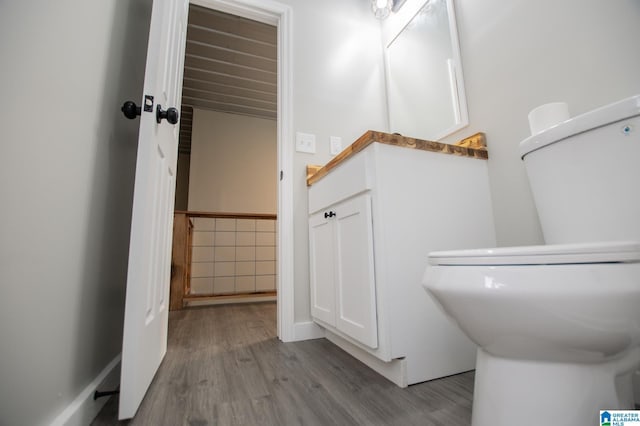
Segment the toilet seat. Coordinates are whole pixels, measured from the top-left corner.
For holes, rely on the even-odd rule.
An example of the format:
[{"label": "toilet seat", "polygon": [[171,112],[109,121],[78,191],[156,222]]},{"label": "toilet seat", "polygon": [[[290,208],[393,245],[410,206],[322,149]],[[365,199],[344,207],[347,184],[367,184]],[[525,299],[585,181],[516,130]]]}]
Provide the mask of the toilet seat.
[{"label": "toilet seat", "polygon": [[636,262],[640,262],[640,243],[631,241],[607,242],[528,246],[464,250],[429,252],[429,264],[434,266],[497,265],[537,265],[560,264],[574,264]]}]

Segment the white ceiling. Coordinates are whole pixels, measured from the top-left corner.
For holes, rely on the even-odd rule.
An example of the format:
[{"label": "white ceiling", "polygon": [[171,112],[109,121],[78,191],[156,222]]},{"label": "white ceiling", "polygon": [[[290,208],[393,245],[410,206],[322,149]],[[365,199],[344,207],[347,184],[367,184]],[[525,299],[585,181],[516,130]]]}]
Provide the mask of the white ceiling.
[{"label": "white ceiling", "polygon": [[204,109],[276,120],[277,112],[277,27],[194,5],[190,5],[188,24],[184,71],[180,141],[179,152],[190,153],[191,128],[193,108]]}]

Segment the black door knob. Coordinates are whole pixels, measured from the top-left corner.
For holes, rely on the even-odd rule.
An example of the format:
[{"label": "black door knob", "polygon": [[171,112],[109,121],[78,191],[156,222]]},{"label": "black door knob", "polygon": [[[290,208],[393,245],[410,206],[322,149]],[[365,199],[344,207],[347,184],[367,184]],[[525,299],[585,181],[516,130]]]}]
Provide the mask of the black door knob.
[{"label": "black door knob", "polygon": [[123,105],[121,109],[125,116],[126,117],[130,119],[134,119],[141,114],[141,107],[137,106],[136,105],[133,101],[126,101]]},{"label": "black door knob", "polygon": [[332,211],[328,211],[330,212],[324,212],[324,218],[330,218],[336,216],[336,213]]},{"label": "black door knob", "polygon": [[169,123],[174,125],[178,123],[179,118],[179,114],[177,109],[173,107],[170,107],[163,111],[161,105],[158,104],[156,110],[156,119],[157,123],[161,123],[161,119],[166,119]]}]

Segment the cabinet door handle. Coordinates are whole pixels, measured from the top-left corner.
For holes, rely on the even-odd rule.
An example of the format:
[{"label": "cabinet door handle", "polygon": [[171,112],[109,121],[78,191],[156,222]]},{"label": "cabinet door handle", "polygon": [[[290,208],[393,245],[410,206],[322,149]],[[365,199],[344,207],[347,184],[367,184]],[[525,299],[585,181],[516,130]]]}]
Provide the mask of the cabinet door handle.
[{"label": "cabinet door handle", "polygon": [[330,212],[324,212],[324,218],[330,218],[336,216],[336,213],[332,211],[328,211]]}]

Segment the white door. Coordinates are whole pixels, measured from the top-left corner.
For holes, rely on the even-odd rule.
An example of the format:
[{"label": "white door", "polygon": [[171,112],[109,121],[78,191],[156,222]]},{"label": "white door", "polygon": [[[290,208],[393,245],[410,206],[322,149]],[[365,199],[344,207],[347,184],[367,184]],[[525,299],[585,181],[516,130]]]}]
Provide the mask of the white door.
[{"label": "white door", "polygon": [[[163,118],[158,124],[156,115],[159,107],[166,111],[169,107],[180,108],[185,41],[188,12],[188,0],[154,0],[151,19],[144,85],[143,111],[140,116],[140,124],[130,243],[122,358],[119,419],[133,418],[166,352],[167,342],[169,290],[172,230],[179,124],[172,124]],[[152,102],[147,96],[153,96]]]},{"label": "white door", "polygon": [[335,207],[336,245],[336,280],[338,307],[337,311],[336,326],[339,330],[371,348],[377,348],[378,344],[377,331],[377,313],[374,265],[372,219],[371,208],[371,197],[367,193],[339,204]]},{"label": "white door", "polygon": [[311,312],[312,316],[330,325],[335,326],[335,307],[334,262],[335,253],[334,248],[334,231],[333,220],[328,216],[328,212],[321,211],[310,217],[309,221],[310,279],[311,301]]}]

